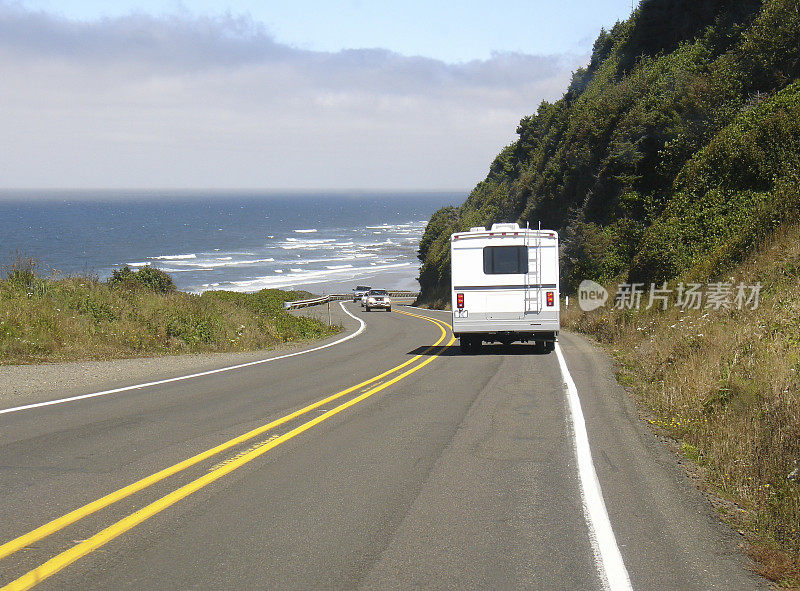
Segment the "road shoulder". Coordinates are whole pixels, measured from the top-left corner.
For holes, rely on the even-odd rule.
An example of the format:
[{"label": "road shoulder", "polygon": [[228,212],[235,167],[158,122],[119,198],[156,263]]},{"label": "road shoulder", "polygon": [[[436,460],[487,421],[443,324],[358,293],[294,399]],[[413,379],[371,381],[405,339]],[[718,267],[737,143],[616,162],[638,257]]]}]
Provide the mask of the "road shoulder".
[{"label": "road shoulder", "polygon": [[752,565],[742,550],[742,540],[732,529],[720,521],[711,504],[697,488],[676,456],[642,419],[637,405],[628,392],[617,382],[615,362],[607,353],[584,337],[570,332],[561,332],[560,339],[570,372],[578,389],[589,435],[593,459],[614,531],[634,588],[695,589],[769,589],[766,581],[751,571]]}]

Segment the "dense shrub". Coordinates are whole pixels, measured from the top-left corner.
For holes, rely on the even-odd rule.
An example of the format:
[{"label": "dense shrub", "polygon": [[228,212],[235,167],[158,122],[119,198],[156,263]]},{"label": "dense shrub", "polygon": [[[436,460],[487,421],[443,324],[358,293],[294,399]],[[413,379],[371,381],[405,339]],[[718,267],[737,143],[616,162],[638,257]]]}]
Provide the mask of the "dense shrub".
[{"label": "dense shrub", "polygon": [[720,132],[685,165],[675,182],[676,193],[663,213],[647,231],[638,253],[632,262],[631,277],[636,280],[657,281],[674,277],[696,266],[706,275],[720,271],[726,265],[740,260],[784,220],[795,218],[799,213],[798,189],[800,177],[800,82],[793,84],[776,95],[743,112],[735,121]]},{"label": "dense shrub", "polygon": [[5,279],[12,285],[20,289],[31,289],[35,283],[36,279],[36,269],[38,262],[35,258],[29,257],[19,254],[15,255],[10,263],[4,267],[4,271]]},{"label": "dense shrub", "polygon": [[108,280],[109,285],[129,289],[133,289],[138,287],[142,287],[154,292],[164,294],[175,291],[176,287],[170,275],[159,269],[148,266],[144,266],[135,272],[126,265],[120,269],[112,271],[112,275]]}]

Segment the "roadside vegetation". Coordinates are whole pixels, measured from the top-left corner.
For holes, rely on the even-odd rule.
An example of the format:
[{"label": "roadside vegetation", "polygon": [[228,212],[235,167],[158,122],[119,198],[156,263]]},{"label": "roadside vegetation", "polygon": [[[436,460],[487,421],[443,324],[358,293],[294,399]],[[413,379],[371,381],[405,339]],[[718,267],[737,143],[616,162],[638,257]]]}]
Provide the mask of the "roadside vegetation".
[{"label": "roadside vegetation", "polygon": [[[673,306],[664,311],[660,307],[620,310],[608,305],[586,314],[573,302],[562,318],[565,327],[591,335],[610,349],[620,363],[619,379],[640,402],[655,429],[673,440],[677,451],[696,464],[708,491],[726,502],[716,504],[723,518],[744,534],[761,573],[784,586],[800,586],[800,298],[800,225],[782,226],[741,264],[717,280],[751,285],[759,282],[764,286],[757,309],[683,309]],[[609,286],[612,299],[615,286]]]},{"label": "roadside vegetation", "polygon": [[171,277],[158,269],[147,267],[134,271],[127,267],[114,271],[108,282],[89,275],[65,277],[45,277],[37,271],[37,260],[17,256],[0,274],[0,364],[23,364],[56,361],[106,359],[187,353],[245,351],[271,348],[283,343],[321,338],[338,330],[311,318],[292,315],[283,309],[284,302],[311,296],[305,291],[264,290],[250,294],[216,291],[195,295],[177,291]]},{"label": "roadside vegetation", "polygon": [[420,305],[444,306],[449,299],[449,234],[502,221],[558,230],[561,237],[561,291],[572,294],[585,278],[609,286],[613,298],[617,283],[657,283],[741,281],[764,285],[758,310],[612,310],[609,306],[585,315],[571,309],[565,316],[566,325],[593,336],[610,347],[622,363],[620,376],[650,414],[653,426],[673,437],[680,452],[695,463],[710,485],[726,502],[725,518],[746,534],[763,574],[785,586],[800,585],[800,519],[798,489],[800,478],[800,302],[800,229],[800,6],[796,0],[642,0],[630,18],[598,34],[589,63],[575,72],[564,96],[520,120],[517,140],[502,150],[462,206],[443,208],[433,215],[420,242]]}]

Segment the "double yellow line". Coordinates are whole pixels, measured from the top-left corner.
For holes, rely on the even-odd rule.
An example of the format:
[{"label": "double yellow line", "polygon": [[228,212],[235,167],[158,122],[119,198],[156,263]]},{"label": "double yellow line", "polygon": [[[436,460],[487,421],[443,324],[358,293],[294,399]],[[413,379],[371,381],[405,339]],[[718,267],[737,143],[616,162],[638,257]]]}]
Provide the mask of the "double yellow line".
[{"label": "double yellow line", "polygon": [[[396,383],[427,365],[440,355],[441,351],[432,354],[424,361],[386,381],[374,386],[355,397],[297,427],[219,465],[200,477],[164,496],[54,557],[3,587],[0,591],[21,591],[32,587],[146,520],[186,497],[259,457],[274,448],[337,414]],[[346,389],[196,455],[98,499],[0,546],[0,560],[108,506],[188,468],[355,391],[372,384],[412,364],[441,344],[447,337],[448,324],[435,319],[406,312],[397,311],[405,315],[426,320],[437,325],[442,332],[440,338],[430,347],[423,352],[381,374],[361,383]],[[452,346],[456,337],[451,337],[442,350]]]}]

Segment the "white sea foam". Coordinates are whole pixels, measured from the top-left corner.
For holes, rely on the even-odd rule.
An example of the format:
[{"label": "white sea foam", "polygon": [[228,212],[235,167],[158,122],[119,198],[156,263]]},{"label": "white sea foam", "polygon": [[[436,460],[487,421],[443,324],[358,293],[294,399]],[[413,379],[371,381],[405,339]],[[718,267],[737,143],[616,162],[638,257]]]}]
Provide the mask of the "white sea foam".
[{"label": "white sea foam", "polygon": [[306,239],[300,240],[292,238],[287,238],[286,241],[279,243],[280,247],[285,250],[310,249],[331,250],[338,247],[353,245],[353,242],[337,242],[336,239]]},{"label": "white sea foam", "polygon": [[350,252],[345,252],[340,253],[347,256],[336,256],[321,258],[303,259],[293,263],[300,265],[316,264],[321,263],[346,263],[360,259],[371,258],[375,258],[378,256],[374,253]]},{"label": "white sea foam", "polygon": [[315,228],[311,229],[295,229],[294,232],[297,233],[315,233],[319,231]]},{"label": "white sea foam", "polygon": [[152,257],[148,257],[149,259],[156,260],[164,260],[168,261],[179,260],[183,260],[196,259],[197,255],[193,253],[192,254],[170,255],[164,255]]},{"label": "white sea foam", "polygon": [[213,271],[213,268],[200,266],[201,267],[185,268],[177,268],[159,267],[159,269],[167,273],[195,272],[200,272]]},{"label": "white sea foam", "polygon": [[274,263],[275,259],[271,257],[264,259],[246,259],[234,260],[233,257],[218,257],[210,260],[199,259],[195,261],[169,261],[172,266],[187,267],[182,271],[196,271],[204,269],[226,267],[236,267],[246,265],[257,265],[261,263]]},{"label": "white sea foam", "polygon": [[352,279],[356,280],[360,277],[371,277],[385,270],[405,268],[413,265],[411,262],[381,264],[372,263],[370,267],[363,267],[306,271],[292,268],[288,274],[265,276],[247,280],[229,282],[219,285],[222,289],[241,292],[250,292],[268,288],[278,288],[321,283],[332,280]]},{"label": "white sea foam", "polygon": [[370,225],[363,227],[367,230],[373,230],[390,231],[400,233],[420,233],[425,229],[426,222],[406,222],[408,223],[394,224]]}]

